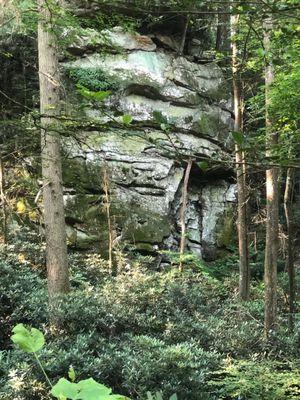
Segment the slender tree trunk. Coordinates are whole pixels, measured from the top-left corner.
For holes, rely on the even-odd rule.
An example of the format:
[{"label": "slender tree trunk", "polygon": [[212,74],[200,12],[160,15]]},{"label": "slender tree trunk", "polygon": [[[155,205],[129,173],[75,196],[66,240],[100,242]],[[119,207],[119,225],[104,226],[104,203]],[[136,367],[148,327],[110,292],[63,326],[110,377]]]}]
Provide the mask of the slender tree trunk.
[{"label": "slender tree trunk", "polygon": [[[264,326],[265,330],[265,336],[268,337],[271,330],[276,330],[277,314],[277,268],[278,246],[278,228],[279,220],[278,189],[278,183],[279,171],[278,167],[272,167],[266,171],[266,233],[265,256],[265,322]],[[274,70],[270,56],[271,48],[271,33],[273,29],[273,22],[271,17],[267,17],[263,23],[264,45],[266,57],[265,80],[266,126],[266,158],[272,156],[274,148],[278,143],[278,134],[274,132],[271,118],[269,113],[270,99],[270,86],[274,80]]]},{"label": "slender tree trunk", "polygon": [[230,49],[230,18],[229,14],[223,13],[220,11],[224,11],[228,12],[230,7],[230,4],[226,5],[227,4],[223,4],[221,9],[220,7],[218,10],[220,12],[217,16],[217,22],[216,41],[215,48],[216,46],[216,51],[229,53]]},{"label": "slender tree trunk", "polygon": [[108,232],[108,263],[110,272],[112,275],[116,275],[116,271],[117,272],[113,266],[113,241],[114,243],[113,225],[111,215],[111,211],[110,190],[110,183],[107,171],[107,166],[105,163],[103,170],[103,186],[105,202],[104,206],[105,208],[107,218]]},{"label": "slender tree trunk", "polygon": [[0,152],[0,195],[1,199],[2,215],[2,226],[3,242],[7,244],[7,233],[8,235],[7,228],[7,209],[6,205],[5,188],[5,172],[2,154]]},{"label": "slender tree trunk", "polygon": [[294,168],[288,168],[287,170],[285,190],[284,197],[284,206],[287,229],[287,247],[286,268],[288,272],[289,280],[289,327],[291,331],[293,331],[294,323],[295,307],[296,281],[295,277],[294,256],[294,226],[292,204],[293,199],[294,179]]},{"label": "slender tree trunk", "polygon": [[[248,234],[247,209],[246,170],[243,150],[240,142],[236,140],[235,149],[236,169],[237,191],[237,200],[238,204],[237,211],[237,226],[238,234],[239,256],[239,295],[242,300],[248,300],[250,292],[250,274],[248,250]],[[234,15],[231,17],[232,55],[232,66],[233,86],[234,108],[235,118],[234,127],[234,131],[242,135],[243,125],[242,102],[242,96],[239,67],[237,42],[235,37],[238,31],[239,15]]]},{"label": "slender tree trunk", "polygon": [[190,17],[188,14],[185,19],[185,23],[182,35],[179,51],[178,50],[179,55],[182,55],[184,51],[186,40],[187,33],[190,19]]},{"label": "slender tree trunk", "polygon": [[58,62],[58,53],[55,36],[52,31],[52,17],[46,0],[38,0],[39,10],[38,41],[40,97],[41,127],[41,146],[43,189],[44,216],[46,243],[46,258],[50,306],[55,304],[54,298],[61,294],[66,293],[69,289],[69,279],[67,257],[67,250],[65,220],[63,197],[62,174],[62,169],[60,149],[60,137],[57,131],[58,125],[57,117],[60,113],[60,82]]},{"label": "slender tree trunk", "polygon": [[182,203],[180,213],[181,234],[180,249],[180,263],[179,267],[182,271],[183,261],[182,259],[184,254],[186,242],[186,210],[187,206],[188,190],[188,186],[191,169],[193,161],[194,160],[190,159],[189,158],[185,173],[183,186],[182,197]]}]

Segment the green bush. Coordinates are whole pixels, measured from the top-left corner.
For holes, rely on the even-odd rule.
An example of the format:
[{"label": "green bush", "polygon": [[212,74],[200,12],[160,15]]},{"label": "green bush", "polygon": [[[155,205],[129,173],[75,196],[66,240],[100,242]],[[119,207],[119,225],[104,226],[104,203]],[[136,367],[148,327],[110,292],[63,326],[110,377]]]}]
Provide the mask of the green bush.
[{"label": "green bush", "polygon": [[111,90],[112,91],[117,90],[119,86],[117,82],[113,79],[108,76],[105,72],[98,68],[79,68],[74,67],[66,69],[66,72],[69,78],[70,78],[74,81],[79,85],[89,90],[94,92]]},{"label": "green bush", "polygon": [[0,367],[0,392],[4,399],[48,399],[45,385],[41,384],[43,377],[36,365],[17,351],[9,347],[9,334],[12,327],[19,322],[40,328],[47,334],[47,346],[40,352],[46,371],[54,381],[63,376],[72,364],[80,380],[90,376],[120,393],[144,400],[147,391],[162,391],[165,399],[176,392],[179,400],[194,399],[209,398],[210,389],[215,396],[216,389],[208,386],[209,374],[220,369],[220,360],[229,357],[234,361],[254,357],[261,361],[267,353],[275,360],[280,360],[283,364],[300,356],[300,321],[296,322],[294,333],[288,333],[282,291],[280,287],[279,294],[280,328],[270,344],[263,342],[263,287],[253,282],[251,302],[245,303],[238,302],[236,274],[220,280],[205,273],[189,269],[180,273],[177,269],[163,272],[153,272],[133,263],[127,272],[112,278],[108,273],[105,261],[93,255],[70,253],[72,291],[58,310],[64,319],[64,324],[58,335],[53,335],[48,319],[45,268],[42,264],[41,251],[18,240],[14,245],[0,251],[2,259],[0,263],[1,288],[0,295],[1,348]]},{"label": "green bush", "polygon": [[179,399],[187,399],[194,400],[209,399],[209,392],[207,384],[207,376],[210,371],[216,369],[218,362],[218,354],[204,351],[194,340],[174,345],[168,345],[163,341],[147,336],[136,336],[130,338],[126,345],[118,356],[122,370],[121,377],[130,395],[141,399],[145,397],[147,390],[154,392],[161,389],[165,397],[171,396],[174,392],[177,393]]},{"label": "green bush", "polygon": [[0,260],[0,274],[1,278],[0,293],[0,339],[1,347],[5,349],[11,328],[19,321],[39,326],[47,321],[47,302],[45,281],[41,278],[40,274],[28,265],[18,261],[18,256],[11,255],[8,260]]},{"label": "green bush", "polygon": [[223,370],[214,375],[214,378],[210,384],[216,389],[216,394],[218,399],[230,399],[253,400],[263,399],[266,400],[279,400],[286,399],[295,400],[300,398],[300,365],[284,363],[279,363],[273,360],[260,362],[258,361],[232,361],[228,360]]}]

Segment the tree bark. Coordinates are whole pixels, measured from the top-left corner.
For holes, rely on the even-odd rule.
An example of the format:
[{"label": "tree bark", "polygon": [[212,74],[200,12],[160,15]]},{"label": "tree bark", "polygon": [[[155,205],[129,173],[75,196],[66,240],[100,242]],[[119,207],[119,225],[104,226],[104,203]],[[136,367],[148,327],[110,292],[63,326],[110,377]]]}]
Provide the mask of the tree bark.
[{"label": "tree bark", "polygon": [[287,170],[285,190],[284,197],[284,206],[286,222],[287,230],[287,247],[286,268],[287,272],[288,270],[289,284],[289,329],[293,332],[296,301],[295,297],[296,291],[296,282],[294,262],[294,227],[293,214],[292,203],[293,199],[294,179],[294,174],[295,172],[293,168],[288,168]]},{"label": "tree bark", "polygon": [[56,117],[60,114],[60,81],[58,61],[58,52],[56,44],[56,38],[53,32],[52,19],[51,12],[49,6],[45,0],[38,0],[39,12],[38,37],[39,72],[40,96],[41,128],[41,147],[43,190],[44,216],[46,244],[46,257],[48,284],[48,289],[50,302],[50,306],[54,304],[54,298],[69,291],[69,278],[67,258],[67,249],[62,178],[62,168],[60,148],[60,137],[58,131],[58,122]]},{"label": "tree bark", "polygon": [[[279,189],[278,187],[279,167],[272,167],[266,171],[266,233],[265,256],[265,319],[264,324],[265,336],[268,338],[271,331],[276,330],[277,314],[277,268],[278,244],[279,204],[278,206]],[[270,101],[270,87],[274,80],[274,70],[270,56],[271,48],[271,33],[273,29],[273,21],[271,17],[267,17],[263,22],[264,47],[266,56],[265,77],[265,91],[266,119],[265,123],[266,129],[266,156],[267,158],[273,155],[274,148],[278,143],[278,134],[273,129],[273,125],[269,111]]]},{"label": "tree bark", "polygon": [[[242,300],[249,300],[250,290],[250,270],[249,265],[248,234],[247,211],[246,171],[244,154],[241,143],[236,140],[235,148],[236,170],[237,192],[237,224],[238,236],[239,258],[239,295]],[[234,112],[235,118],[234,127],[234,131],[242,135],[243,127],[242,96],[238,56],[238,46],[235,37],[238,31],[239,16],[234,14],[231,18],[231,34],[232,56],[233,97],[234,103]]]},{"label": "tree bark", "polygon": [[190,16],[188,14],[185,18],[185,22],[183,31],[180,45],[178,53],[180,54],[178,55],[183,55],[185,46],[187,33],[190,20]]},{"label": "tree bark", "polygon": [[111,214],[111,210],[110,189],[110,182],[108,174],[106,162],[103,169],[103,186],[105,203],[104,204],[105,209],[107,218],[108,232],[108,262],[109,270],[112,275],[116,275],[117,271],[113,264],[113,247],[114,239],[113,226]]},{"label": "tree bark", "polygon": [[185,173],[183,186],[182,197],[182,204],[180,212],[181,235],[180,248],[180,263],[179,267],[181,271],[182,270],[183,262],[182,258],[184,254],[186,242],[186,210],[187,206],[188,188],[189,179],[193,160],[189,158]]},{"label": "tree bark", "polygon": [[[216,41],[216,46],[215,44],[216,51],[220,52],[229,53],[230,49],[230,16],[231,15],[219,13],[221,14],[217,14],[217,20]],[[230,4],[226,5],[223,5],[225,11],[229,12],[229,8]]]},{"label": "tree bark", "polygon": [[7,243],[7,238],[8,234],[7,227],[7,209],[6,205],[5,188],[5,172],[2,154],[0,152],[0,195],[1,199],[2,215],[2,224],[3,244]]}]

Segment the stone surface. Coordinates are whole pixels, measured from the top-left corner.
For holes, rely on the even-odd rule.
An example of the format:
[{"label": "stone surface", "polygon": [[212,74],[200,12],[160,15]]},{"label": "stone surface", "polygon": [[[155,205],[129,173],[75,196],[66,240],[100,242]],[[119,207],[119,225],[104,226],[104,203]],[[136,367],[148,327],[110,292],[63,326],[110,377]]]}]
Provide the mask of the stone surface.
[{"label": "stone surface", "polygon": [[[135,50],[129,53],[125,52],[120,54],[104,54],[94,53],[78,59],[76,61],[65,63],[64,66],[75,67],[84,69],[91,68],[100,69],[112,78],[117,79],[123,88],[127,88],[133,85],[149,87],[159,95],[164,95],[173,88],[181,91],[183,99],[186,100],[186,94],[190,95],[192,90],[196,100],[198,97],[197,103],[201,103],[201,96],[205,98],[209,98],[217,101],[221,100],[226,92],[226,85],[220,69],[214,63],[202,65],[190,62],[183,57],[178,57],[172,53],[168,53],[162,50],[152,51],[147,51]],[[175,101],[179,98],[176,91],[175,96],[171,94],[172,95],[167,99]],[[188,104],[190,104],[189,98],[187,98]]]},{"label": "stone surface", "polygon": [[[68,50],[75,55],[81,55],[90,51],[103,48],[112,50],[113,51],[124,50],[129,51],[134,50],[155,51],[156,47],[155,43],[149,37],[133,33],[125,32],[121,27],[117,26],[111,30],[104,30],[100,32],[90,28],[84,29],[80,35],[77,35],[72,44],[68,45]],[[66,35],[71,34],[67,30]]]},{"label": "stone surface", "polygon": [[202,206],[202,234],[201,241],[202,245],[205,250],[208,259],[214,259],[217,241],[217,235],[222,233],[222,218],[227,211],[230,210],[230,204],[235,203],[235,194],[236,186],[225,181],[221,181],[216,184],[205,186],[202,190],[201,198]]},{"label": "stone surface", "polygon": [[[231,113],[226,108],[228,101],[225,82],[220,69],[214,63],[202,65],[177,56],[176,52],[157,47],[149,37],[124,33],[117,28],[110,32],[104,32],[112,44],[123,51],[100,54],[96,50],[91,54],[80,54],[76,60],[61,64],[65,67],[76,67],[84,70],[99,69],[119,86],[102,104],[94,102],[83,112],[90,120],[102,124],[112,119],[116,127],[81,133],[80,141],[70,138],[64,139],[64,149],[69,158],[64,169],[64,180],[70,194],[65,199],[69,221],[69,239],[76,246],[86,248],[92,244],[105,250],[108,236],[106,216],[103,205],[103,168],[108,170],[111,207],[114,233],[120,243],[132,245],[142,251],[154,252],[158,249],[178,250],[181,229],[179,219],[184,171],[187,159],[191,157],[195,160],[190,179],[186,220],[188,234],[187,239],[187,250],[207,259],[214,259],[218,246],[225,246],[229,217],[235,198],[235,186],[219,176],[207,175],[197,167],[197,160],[222,160],[228,158],[230,143]],[[131,125],[121,123],[124,113],[132,116]],[[225,216],[227,229],[225,233],[221,230]]]}]

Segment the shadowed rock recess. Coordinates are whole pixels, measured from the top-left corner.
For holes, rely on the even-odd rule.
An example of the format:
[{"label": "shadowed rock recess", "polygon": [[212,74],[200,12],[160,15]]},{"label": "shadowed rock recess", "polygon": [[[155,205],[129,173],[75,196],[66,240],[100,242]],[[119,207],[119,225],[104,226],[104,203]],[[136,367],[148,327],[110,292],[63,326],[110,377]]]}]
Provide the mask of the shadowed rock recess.
[{"label": "shadowed rock recess", "polygon": [[[187,250],[207,259],[214,259],[218,248],[225,246],[230,237],[232,211],[235,200],[235,187],[232,182],[230,169],[223,166],[229,158],[231,118],[229,92],[220,68],[214,62],[196,63],[191,56],[179,56],[176,50],[161,44],[166,42],[171,43],[172,39],[164,36],[157,40],[153,37],[123,31],[118,26],[110,31],[97,32],[89,28],[68,49],[74,56],[73,60],[62,62],[70,110],[77,116],[88,117],[89,126],[83,129],[76,139],[67,139],[64,144],[65,152],[68,157],[65,167],[66,202],[69,242],[79,248],[96,247],[106,249],[108,237],[106,213],[103,206],[103,176],[105,167],[109,178],[109,189],[111,205],[111,218],[116,241],[144,252],[153,253],[160,249],[178,250],[180,231],[179,220],[184,172],[188,158],[194,159],[189,185],[188,202],[186,215],[187,233]],[[94,91],[108,90],[112,93],[102,101],[85,99],[77,93],[75,85]],[[86,107],[78,107],[84,99]]]}]

